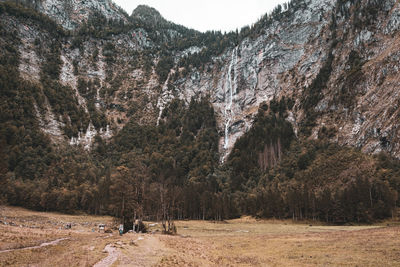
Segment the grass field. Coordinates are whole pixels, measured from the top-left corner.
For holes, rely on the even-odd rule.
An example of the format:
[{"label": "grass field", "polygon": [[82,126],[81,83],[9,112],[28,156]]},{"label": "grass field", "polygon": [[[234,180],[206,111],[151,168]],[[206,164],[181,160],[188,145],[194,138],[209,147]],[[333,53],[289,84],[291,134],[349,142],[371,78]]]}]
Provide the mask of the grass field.
[{"label": "grass field", "polygon": [[[114,224],[111,217],[86,216],[87,215],[75,216],[52,213],[34,212],[12,207],[0,207],[0,266],[94,266],[131,266],[400,266],[400,227],[398,222],[392,221],[370,226],[329,226],[313,223],[294,223],[290,221],[264,220],[256,220],[248,217],[224,222],[177,221],[178,236],[167,236],[156,233],[152,234],[126,234],[120,237],[115,230],[110,234],[96,232],[98,223]],[[31,248],[41,244],[64,238],[56,244],[41,247]],[[72,229],[67,230],[62,227],[68,222],[72,223]],[[104,251],[107,244],[112,251]],[[157,226],[150,230],[158,230]]]}]

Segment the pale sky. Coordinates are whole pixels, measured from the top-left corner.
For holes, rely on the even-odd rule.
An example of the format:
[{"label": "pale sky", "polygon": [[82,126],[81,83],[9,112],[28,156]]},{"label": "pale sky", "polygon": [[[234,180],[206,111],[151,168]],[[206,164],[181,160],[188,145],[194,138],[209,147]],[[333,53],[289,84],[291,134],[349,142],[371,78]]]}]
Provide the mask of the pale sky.
[{"label": "pale sky", "polygon": [[195,29],[203,32],[209,30],[233,31],[237,28],[240,30],[243,26],[253,24],[263,15],[270,12],[275,7],[279,4],[290,1],[288,0],[113,0],[130,15],[138,5],[143,4],[153,7],[159,11],[164,18],[177,24],[180,24],[189,28]]}]

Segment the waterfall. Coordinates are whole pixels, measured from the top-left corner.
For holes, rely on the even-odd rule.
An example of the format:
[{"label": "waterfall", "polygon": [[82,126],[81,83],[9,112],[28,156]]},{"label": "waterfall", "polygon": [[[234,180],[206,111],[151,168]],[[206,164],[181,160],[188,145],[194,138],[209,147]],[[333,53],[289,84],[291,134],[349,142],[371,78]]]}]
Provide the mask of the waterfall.
[{"label": "waterfall", "polygon": [[[232,56],[226,77],[225,90],[225,132],[224,145],[224,149],[227,150],[229,146],[229,129],[231,125],[234,116],[234,112],[232,108],[233,100],[234,95],[237,93],[237,83],[236,66],[238,59],[238,49],[236,46],[232,52]],[[233,80],[232,77],[232,69],[233,71]]]},{"label": "waterfall", "polygon": [[99,91],[100,93],[100,89],[98,86],[96,89],[96,97],[95,106],[99,111],[100,107],[100,96]]},{"label": "waterfall", "polygon": [[170,102],[171,98],[171,96],[168,91],[168,83],[170,78],[171,72],[170,72],[162,88],[162,92],[158,100],[157,106],[159,109],[159,114],[157,120],[157,125],[158,127],[162,116],[163,111],[168,102]]}]

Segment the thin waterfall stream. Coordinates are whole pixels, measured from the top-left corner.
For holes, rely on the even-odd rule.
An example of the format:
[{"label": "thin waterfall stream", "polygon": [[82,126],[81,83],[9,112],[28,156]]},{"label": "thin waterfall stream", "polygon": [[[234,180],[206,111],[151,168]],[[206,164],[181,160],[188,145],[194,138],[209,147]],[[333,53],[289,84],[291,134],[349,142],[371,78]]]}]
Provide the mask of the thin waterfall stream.
[{"label": "thin waterfall stream", "polygon": [[[232,52],[232,56],[231,60],[226,77],[225,90],[225,124],[224,147],[225,152],[229,147],[229,131],[234,116],[234,112],[232,107],[234,95],[236,94],[237,88],[237,80],[236,67],[238,59],[238,49],[239,48],[235,47]],[[232,70],[233,72],[233,78],[232,75]]]}]

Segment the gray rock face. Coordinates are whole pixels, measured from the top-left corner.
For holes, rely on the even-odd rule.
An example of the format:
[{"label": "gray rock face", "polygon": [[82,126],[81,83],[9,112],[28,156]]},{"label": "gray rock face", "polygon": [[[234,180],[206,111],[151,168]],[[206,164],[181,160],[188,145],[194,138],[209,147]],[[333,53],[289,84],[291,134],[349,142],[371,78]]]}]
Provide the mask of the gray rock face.
[{"label": "gray rock face", "polygon": [[31,7],[47,15],[56,21],[66,29],[71,30],[76,28],[88,19],[89,15],[94,12],[100,12],[108,19],[120,19],[126,21],[126,17],[121,12],[115,4],[110,0],[39,0],[13,0],[16,2],[21,3],[29,7]]},{"label": "gray rock face", "polygon": [[[385,29],[385,34],[388,34],[393,32],[399,30],[400,26],[400,8],[397,4],[397,6],[391,10],[390,14],[390,18]],[[388,3],[388,10],[391,7],[393,6],[389,4],[391,3]]]},{"label": "gray rock face", "polygon": [[[254,40],[247,38],[232,50],[226,52],[217,59],[224,60],[224,65],[217,75],[213,77],[206,73],[202,73],[197,81],[192,78],[178,84],[179,97],[188,101],[192,95],[211,94],[212,101],[218,116],[218,123],[222,137],[220,141],[220,151],[222,155],[222,161],[232,149],[237,139],[249,130],[260,103],[271,100],[285,94],[290,94],[291,89],[297,87],[295,81],[284,81],[284,77],[290,72],[303,74],[311,73],[302,83],[309,84],[315,76],[326,53],[326,47],[317,47],[313,44],[319,41],[329,23],[330,13],[334,7],[334,1],[330,0],[324,1],[308,1],[307,8],[297,11],[281,24],[275,23],[265,29],[266,33]],[[313,52],[311,58],[305,54],[309,51]]]},{"label": "gray rock face", "polygon": [[[73,89],[81,106],[85,107],[85,100],[77,90],[77,79],[98,79],[101,85],[97,90],[96,107],[102,109],[107,101],[125,109],[105,109],[106,117],[126,121],[132,118],[143,124],[156,124],[164,108],[176,97],[189,102],[193,96],[209,96],[216,112],[220,139],[221,162],[225,159],[238,138],[250,129],[261,102],[268,102],[274,98],[289,97],[296,102],[288,117],[296,132],[306,115],[301,103],[306,88],[310,86],[331,53],[335,56],[326,88],[321,88],[323,96],[313,109],[319,114],[317,125],[312,131],[312,138],[318,138],[319,129],[323,126],[336,129],[331,141],[358,147],[369,154],[384,150],[400,158],[399,121],[400,82],[398,72],[400,68],[400,2],[393,0],[380,1],[381,8],[371,24],[365,26],[357,24],[355,17],[363,12],[355,12],[351,1],[342,1],[342,7],[334,0],[306,0],[294,11],[284,11],[281,18],[263,29],[257,37],[244,39],[235,47],[230,48],[207,64],[204,68],[187,70],[187,75],[170,82],[177,66],[172,69],[166,82],[160,83],[154,69],[146,70],[143,65],[143,59],[138,56],[141,51],[158,48],[144,29],[133,29],[128,33],[112,36],[108,42],[113,42],[116,48],[115,63],[107,66],[103,40],[90,39],[84,42],[82,50],[71,48],[71,40],[67,40],[63,45],[61,57],[63,64],[60,81]],[[124,14],[109,0],[95,1],[67,0],[45,0],[41,1],[31,1],[37,9],[53,18],[67,29],[73,29],[86,20],[93,10],[101,12],[108,18],[125,20]],[[41,58],[29,47],[38,36],[45,41],[47,35],[20,22],[15,22],[22,40],[20,51],[22,60],[20,70],[23,78],[38,81]],[[107,77],[107,68],[115,72],[111,80],[118,78],[122,81],[111,99],[106,100],[100,92],[105,88],[109,88],[113,85]],[[183,56],[199,53],[205,48],[199,45],[180,51],[170,51],[176,65]],[[357,52],[361,62],[358,70],[349,60],[351,52]],[[115,124],[102,131],[108,136],[122,128],[124,124]],[[80,139],[90,144],[93,128],[80,134]],[[90,56],[99,47],[99,59],[94,63]],[[176,30],[169,30],[166,38],[180,37]],[[364,8],[375,1],[361,0],[359,8]],[[129,117],[127,110],[133,106],[137,106],[134,117]],[[78,61],[79,75],[74,75],[73,62]],[[13,28],[11,20],[3,18],[3,23]],[[152,54],[153,65],[157,64],[159,58]],[[48,118],[56,120],[49,109]],[[58,134],[54,122],[53,133]],[[344,97],[342,92],[347,92],[348,96]],[[357,20],[366,21],[362,16]],[[334,40],[337,44],[331,49]]]}]

